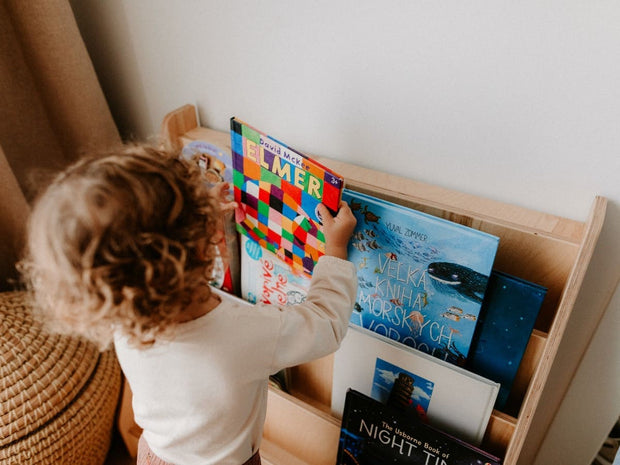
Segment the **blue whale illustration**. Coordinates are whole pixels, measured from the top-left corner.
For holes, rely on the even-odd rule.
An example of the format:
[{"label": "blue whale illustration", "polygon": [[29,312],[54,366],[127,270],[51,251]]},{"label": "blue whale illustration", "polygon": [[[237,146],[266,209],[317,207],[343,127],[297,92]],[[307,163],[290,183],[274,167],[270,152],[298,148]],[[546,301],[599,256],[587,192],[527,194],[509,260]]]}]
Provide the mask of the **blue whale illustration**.
[{"label": "blue whale illustration", "polygon": [[459,293],[463,296],[477,302],[482,302],[483,297],[487,286],[488,276],[475,271],[467,267],[455,263],[445,262],[434,262],[428,265],[427,270],[430,277],[436,281]]}]

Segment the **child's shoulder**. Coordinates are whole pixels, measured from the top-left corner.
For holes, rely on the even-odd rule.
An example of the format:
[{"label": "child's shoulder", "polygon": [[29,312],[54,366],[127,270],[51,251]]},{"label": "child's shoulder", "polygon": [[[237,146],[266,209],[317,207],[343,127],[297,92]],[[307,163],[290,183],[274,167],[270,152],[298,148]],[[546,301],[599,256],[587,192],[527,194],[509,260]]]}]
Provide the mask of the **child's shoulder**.
[{"label": "child's shoulder", "polygon": [[214,287],[211,287],[212,292],[220,298],[224,302],[228,302],[237,304],[243,306],[253,307],[253,304],[243,299],[232,294],[226,292]]}]

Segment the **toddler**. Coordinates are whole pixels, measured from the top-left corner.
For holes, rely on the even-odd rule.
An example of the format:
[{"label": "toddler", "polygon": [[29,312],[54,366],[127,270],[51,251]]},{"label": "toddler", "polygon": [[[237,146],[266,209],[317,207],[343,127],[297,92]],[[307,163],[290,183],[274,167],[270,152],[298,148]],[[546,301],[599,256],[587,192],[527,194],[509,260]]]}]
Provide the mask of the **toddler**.
[{"label": "toddler", "polygon": [[147,146],[131,146],[112,154],[80,160],[58,176],[37,200],[30,219],[27,256],[22,263],[24,273],[34,291],[36,302],[46,321],[58,330],[85,336],[106,348],[113,340],[120,364],[133,392],[134,420],[144,429],[139,445],[138,464],[261,464],[258,453],[266,410],[268,376],[282,369],[322,357],[336,350],[345,334],[355,298],[357,282],[355,267],[347,259],[347,244],[357,220],[343,201],[335,218],[320,204],[327,253],[318,260],[305,303],[287,307],[241,304],[208,286],[220,236],[222,211],[235,205],[223,202],[224,183],[207,192],[199,167],[173,154]]}]

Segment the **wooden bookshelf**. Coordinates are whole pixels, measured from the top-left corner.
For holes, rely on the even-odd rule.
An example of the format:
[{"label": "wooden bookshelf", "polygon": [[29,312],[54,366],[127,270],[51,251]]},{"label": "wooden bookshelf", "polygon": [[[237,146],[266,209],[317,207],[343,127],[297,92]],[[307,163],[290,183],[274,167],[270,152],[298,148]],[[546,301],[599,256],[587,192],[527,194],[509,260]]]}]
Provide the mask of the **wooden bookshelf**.
[{"label": "wooden bookshelf", "polygon": [[[516,464],[533,416],[539,405],[540,398],[589,263],[604,220],[607,200],[603,197],[595,197],[587,221],[581,222],[408,179],[313,155],[317,160],[344,176],[348,187],[498,236],[500,240],[494,268],[547,287],[548,292],[505,409],[493,412],[481,448],[502,458],[505,465]],[[296,464],[331,465],[335,463],[340,427],[339,421],[330,414],[333,355],[290,370],[290,394],[270,389],[262,452],[265,462],[273,465]],[[197,126],[195,107],[186,105],[166,115],[162,124],[163,141],[168,147],[179,148],[194,140],[201,140],[230,149],[230,134]]]}]

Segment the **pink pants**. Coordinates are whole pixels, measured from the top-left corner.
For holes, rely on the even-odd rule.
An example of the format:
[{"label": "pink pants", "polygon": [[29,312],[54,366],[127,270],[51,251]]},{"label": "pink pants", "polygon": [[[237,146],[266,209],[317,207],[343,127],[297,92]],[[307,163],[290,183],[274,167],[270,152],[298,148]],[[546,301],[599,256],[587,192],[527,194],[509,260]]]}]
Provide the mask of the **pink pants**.
[{"label": "pink pants", "polygon": [[[151,450],[147,443],[141,435],[138,445],[137,461],[137,465],[173,465],[161,459],[154,454]],[[257,451],[250,459],[242,465],[261,465],[260,455]]]}]

